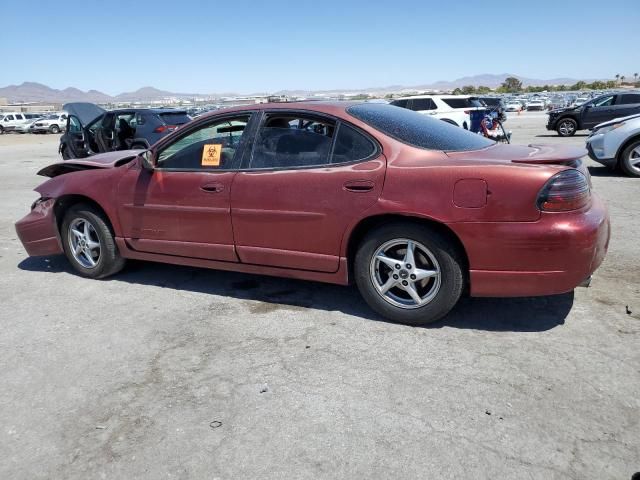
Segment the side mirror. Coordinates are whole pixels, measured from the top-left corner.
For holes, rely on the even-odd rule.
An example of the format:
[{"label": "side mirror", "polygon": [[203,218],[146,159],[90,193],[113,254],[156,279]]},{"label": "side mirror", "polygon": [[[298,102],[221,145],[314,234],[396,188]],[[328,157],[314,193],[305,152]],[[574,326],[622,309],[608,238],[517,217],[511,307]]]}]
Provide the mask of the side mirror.
[{"label": "side mirror", "polygon": [[155,156],[154,152],[150,150],[146,150],[139,155],[141,159],[141,165],[145,170],[149,171],[153,171],[155,167]]}]

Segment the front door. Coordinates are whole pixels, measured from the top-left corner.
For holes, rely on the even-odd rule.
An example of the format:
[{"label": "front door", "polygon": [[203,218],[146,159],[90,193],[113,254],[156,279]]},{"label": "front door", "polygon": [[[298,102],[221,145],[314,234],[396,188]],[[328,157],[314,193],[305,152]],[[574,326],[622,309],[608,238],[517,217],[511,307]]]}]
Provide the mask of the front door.
[{"label": "front door", "polygon": [[168,138],[167,142],[160,145],[155,153],[157,160],[155,169],[151,171],[138,166],[132,168],[125,174],[118,187],[120,203],[119,215],[125,238],[132,248],[139,251],[178,256],[236,262],[237,258],[234,246],[230,210],[230,194],[233,181],[244,147],[244,131],[249,124],[251,114],[244,113],[240,115],[221,117],[200,122],[181,133]]},{"label": "front door", "polygon": [[615,97],[614,95],[609,95],[611,96],[602,97],[588,103],[583,109],[583,123],[582,127],[585,129],[591,129],[597,124],[613,119],[613,105]]},{"label": "front door", "polygon": [[88,142],[87,133],[83,128],[79,119],[74,115],[68,115],[66,126],[66,131],[64,136],[66,140],[60,148],[69,149],[69,151],[62,155],[66,158],[83,158],[87,156],[86,142]]},{"label": "front door", "polygon": [[327,272],[336,272],[339,266],[341,242],[346,228],[379,198],[383,183],[386,162],[377,143],[359,130],[335,119],[299,112],[278,112],[265,113],[255,139],[252,155],[248,156],[248,169],[237,174],[231,192],[232,215],[236,246],[240,260],[245,263]]}]

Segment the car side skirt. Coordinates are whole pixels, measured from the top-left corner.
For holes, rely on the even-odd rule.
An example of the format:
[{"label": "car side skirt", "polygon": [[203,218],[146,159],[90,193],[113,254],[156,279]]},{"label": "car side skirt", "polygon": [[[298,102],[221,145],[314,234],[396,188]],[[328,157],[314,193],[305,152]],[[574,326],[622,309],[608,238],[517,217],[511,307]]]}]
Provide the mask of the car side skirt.
[{"label": "car side skirt", "polygon": [[348,285],[348,263],[346,258],[340,257],[338,270],[332,273],[276,267],[234,262],[229,262],[177,256],[141,252],[131,249],[125,238],[117,237],[115,240],[121,255],[126,258],[147,261],[213,269],[217,270],[232,271],[313,281],[343,285]]}]

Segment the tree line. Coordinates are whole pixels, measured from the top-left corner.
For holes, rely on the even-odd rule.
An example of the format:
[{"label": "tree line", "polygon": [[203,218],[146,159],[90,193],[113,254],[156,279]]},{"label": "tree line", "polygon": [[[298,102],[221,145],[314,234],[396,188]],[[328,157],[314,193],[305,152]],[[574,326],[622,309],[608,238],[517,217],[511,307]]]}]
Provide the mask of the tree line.
[{"label": "tree line", "polygon": [[[553,92],[571,91],[612,89],[624,84],[625,76],[617,74],[616,80],[587,82],[583,81],[579,81],[572,85],[563,85],[523,86],[522,82],[517,78],[513,77],[507,77],[503,83],[495,90],[485,86],[477,86],[469,85],[454,89],[452,93],[458,95],[462,94],[466,95],[479,94],[484,94],[492,92],[501,93],[533,93],[546,91]],[[638,80],[638,73],[634,73],[634,82],[626,84],[640,87]]]}]

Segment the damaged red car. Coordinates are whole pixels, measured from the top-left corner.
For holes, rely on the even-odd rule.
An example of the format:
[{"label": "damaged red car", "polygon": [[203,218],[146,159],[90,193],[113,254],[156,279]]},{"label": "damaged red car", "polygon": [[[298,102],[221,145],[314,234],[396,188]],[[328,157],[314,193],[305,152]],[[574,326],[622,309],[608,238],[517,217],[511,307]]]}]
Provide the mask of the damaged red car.
[{"label": "damaged red car", "polygon": [[497,144],[480,136],[402,108],[382,104],[309,102],[255,105],[223,110],[201,117],[169,135],[145,151],[118,151],[50,165],[38,173],[51,178],[35,189],[42,196],[32,205],[31,212],[15,226],[28,255],[64,254],[81,276],[103,278],[121,271],[127,258],[344,284],[355,283],[367,303],[378,313],[393,321],[415,325],[429,323],[445,316],[465,292],[473,296],[532,296],[564,293],[587,281],[605,257],[610,231],[607,209],[592,189],[589,174],[580,159],[585,153],[582,149]]}]

